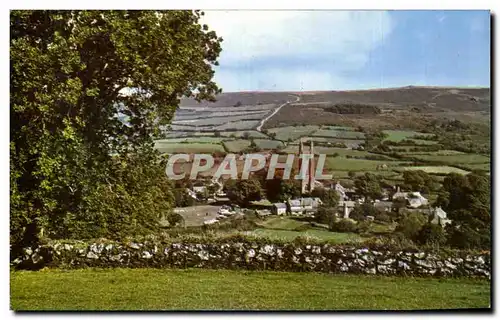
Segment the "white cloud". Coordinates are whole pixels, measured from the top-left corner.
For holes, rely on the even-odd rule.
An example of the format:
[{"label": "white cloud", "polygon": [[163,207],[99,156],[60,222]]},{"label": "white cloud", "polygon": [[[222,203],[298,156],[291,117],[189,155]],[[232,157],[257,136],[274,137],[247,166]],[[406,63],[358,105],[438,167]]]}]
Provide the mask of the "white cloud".
[{"label": "white cloud", "polygon": [[[296,84],[301,82],[312,85],[325,86],[318,79],[329,83],[341,81],[341,73],[360,69],[369,61],[369,52],[382,43],[395,26],[388,12],[376,11],[206,11],[202,22],[208,24],[211,30],[215,30],[219,36],[223,37],[223,51],[219,59],[221,66],[218,77],[221,87],[238,88],[234,83],[256,84],[255,89],[278,90],[267,86],[271,85],[288,90],[282,83]],[[256,71],[261,63],[273,70]],[[303,90],[314,89],[306,85]]]}]

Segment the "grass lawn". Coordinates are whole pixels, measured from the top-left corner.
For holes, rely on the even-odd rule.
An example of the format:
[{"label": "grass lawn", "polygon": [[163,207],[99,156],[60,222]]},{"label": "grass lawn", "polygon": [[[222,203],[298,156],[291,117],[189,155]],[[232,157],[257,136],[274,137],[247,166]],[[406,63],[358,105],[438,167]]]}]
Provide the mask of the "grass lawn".
[{"label": "grass lawn", "polygon": [[67,271],[60,270],[11,272],[11,309],[18,311],[27,310],[407,310],[473,308],[490,308],[490,282],[486,280],[460,279],[435,279],[368,276],[334,275],[311,273],[266,272],[192,269],[182,270],[158,269],[83,269]]},{"label": "grass lawn", "polygon": [[262,237],[270,239],[283,240],[288,241],[292,241],[298,237],[315,238],[315,239],[328,241],[332,243],[358,243],[363,241],[364,239],[358,235],[353,233],[342,233],[332,232],[327,230],[315,229],[310,229],[303,231],[283,230],[263,228],[259,228],[254,230],[242,232],[243,234],[258,237]]},{"label": "grass lawn", "polygon": [[260,221],[259,220],[258,225],[269,229],[276,229],[293,230],[298,227],[308,224],[309,223],[305,221],[301,221],[287,216],[286,217],[280,216],[269,216],[264,221]]}]

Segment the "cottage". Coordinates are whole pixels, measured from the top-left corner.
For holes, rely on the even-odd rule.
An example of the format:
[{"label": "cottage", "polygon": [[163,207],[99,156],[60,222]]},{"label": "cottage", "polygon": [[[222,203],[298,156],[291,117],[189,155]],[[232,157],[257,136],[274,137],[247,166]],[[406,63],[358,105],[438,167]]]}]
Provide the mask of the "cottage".
[{"label": "cottage", "polygon": [[392,204],[394,204],[390,201],[375,201],[374,206],[375,208],[385,212],[390,212],[392,209]]},{"label": "cottage", "polygon": [[273,203],[272,207],[271,211],[272,209],[273,214],[280,215],[285,215],[287,211],[287,205],[284,203]]},{"label": "cottage", "polygon": [[321,204],[322,203],[320,199],[318,198],[302,198],[298,199],[288,200],[289,210],[291,214],[295,215],[304,213],[309,212],[315,212]]}]

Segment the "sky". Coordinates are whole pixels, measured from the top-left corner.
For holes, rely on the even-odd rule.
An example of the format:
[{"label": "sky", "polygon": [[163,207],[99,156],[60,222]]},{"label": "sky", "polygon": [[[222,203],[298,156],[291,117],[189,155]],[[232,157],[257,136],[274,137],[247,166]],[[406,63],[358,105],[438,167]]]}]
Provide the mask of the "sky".
[{"label": "sky", "polygon": [[224,92],[245,91],[286,91],[349,90],[409,86],[437,86],[488,87],[490,83],[490,11],[206,11],[202,21],[224,39],[222,45],[223,50],[219,58],[220,66],[215,67],[215,80]]}]

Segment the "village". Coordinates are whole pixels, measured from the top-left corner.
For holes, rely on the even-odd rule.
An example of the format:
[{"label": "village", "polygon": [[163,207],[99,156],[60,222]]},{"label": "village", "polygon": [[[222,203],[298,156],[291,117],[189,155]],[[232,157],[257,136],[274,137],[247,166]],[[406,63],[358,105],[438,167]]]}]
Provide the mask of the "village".
[{"label": "village", "polygon": [[[394,185],[390,187],[382,187],[377,183],[378,192],[369,196],[358,187],[342,185],[340,180],[333,179],[318,181],[315,172],[316,166],[313,142],[301,141],[298,152],[313,155],[310,160],[303,164],[301,158],[293,165],[298,170],[302,169],[304,174],[298,184],[300,192],[277,195],[282,201],[272,201],[265,197],[265,192],[260,196],[242,205],[228,195],[227,179],[217,177],[200,179],[193,182],[183,191],[192,199],[187,206],[175,208],[173,212],[179,214],[182,218],[184,226],[214,225],[225,221],[230,217],[240,217],[246,214],[253,214],[261,219],[271,216],[292,217],[302,217],[314,220],[317,216],[319,210],[329,210],[330,214],[334,220],[347,220],[353,223],[364,221],[387,220],[382,218],[395,213],[406,215],[417,213],[424,215],[430,223],[444,227],[451,222],[446,213],[440,206],[433,206],[430,200],[419,191],[402,189],[405,185]],[[323,195],[334,192],[336,198],[334,202],[322,200]],[[252,172],[253,177],[258,173]]]}]

